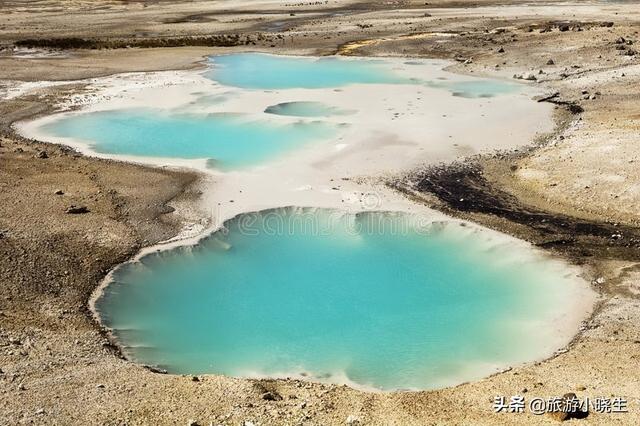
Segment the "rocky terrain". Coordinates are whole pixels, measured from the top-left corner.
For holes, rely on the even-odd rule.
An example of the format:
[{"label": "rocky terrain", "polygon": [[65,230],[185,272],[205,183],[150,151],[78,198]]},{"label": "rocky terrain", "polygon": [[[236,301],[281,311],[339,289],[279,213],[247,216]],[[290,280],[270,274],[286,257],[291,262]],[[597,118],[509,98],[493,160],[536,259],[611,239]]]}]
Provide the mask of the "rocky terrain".
[{"label": "rocky terrain", "polygon": [[[640,308],[637,259],[640,182],[637,163],[640,152],[640,7],[634,2],[548,2],[536,4],[508,0],[351,2],[347,1],[296,2],[66,1],[3,1],[0,18],[0,302],[0,424],[465,424],[552,424],[569,416],[493,412],[494,396],[556,397],[574,392],[579,398],[620,397],[627,399],[629,413],[590,412],[570,422],[589,424],[635,424],[640,413]],[[543,86],[557,107],[557,131],[516,152],[478,155],[463,164],[411,171],[391,183],[417,201],[529,240],[582,266],[603,298],[597,310],[569,347],[548,360],[521,366],[477,382],[446,389],[421,392],[367,393],[348,388],[290,380],[246,380],[215,376],[187,377],[157,373],[122,359],[87,311],[87,300],[106,272],[144,247],[176,235],[184,224],[198,220],[199,213],[189,208],[198,194],[198,177],[188,171],[155,169],[83,157],[67,149],[22,139],[12,132],[10,122],[51,111],[61,98],[87,90],[84,82],[68,82],[52,88],[9,94],[24,81],[73,80],[124,72],[194,68],[206,54],[244,49],[301,54],[397,55],[451,59],[453,71],[511,79]]]}]

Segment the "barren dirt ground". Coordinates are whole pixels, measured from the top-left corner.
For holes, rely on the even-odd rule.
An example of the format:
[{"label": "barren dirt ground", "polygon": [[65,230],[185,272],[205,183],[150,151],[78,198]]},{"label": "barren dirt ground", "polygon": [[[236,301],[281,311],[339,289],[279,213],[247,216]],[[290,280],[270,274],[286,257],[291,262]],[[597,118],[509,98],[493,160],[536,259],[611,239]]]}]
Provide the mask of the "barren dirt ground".
[{"label": "barren dirt ground", "polygon": [[[564,2],[474,1],[303,2],[258,1],[5,1],[0,4],[0,349],[0,424],[203,424],[524,424],[555,423],[558,416],[492,412],[493,396],[554,397],[574,392],[580,397],[626,397],[629,414],[591,413],[585,418],[570,421],[587,424],[636,424],[640,414],[640,295],[637,240],[629,235],[637,230],[640,192],[637,163],[640,152],[640,3],[575,1]],[[8,99],[8,93],[22,81],[73,80],[124,72],[192,68],[208,53],[257,49],[275,53],[415,56],[451,59],[453,71],[520,80],[546,88],[558,105],[558,132],[538,146],[517,152],[475,159],[483,179],[460,188],[477,195],[474,209],[454,205],[437,190],[414,187],[411,178],[397,177],[419,201],[541,244],[550,240],[532,221],[515,221],[513,211],[534,212],[626,230],[610,236],[579,234],[573,242],[543,245],[555,253],[583,264],[603,298],[601,306],[567,350],[544,362],[528,364],[480,381],[431,392],[367,393],[348,388],[289,380],[246,380],[215,376],[186,377],[156,373],[121,358],[86,311],[88,297],[105,273],[141,248],[177,234],[183,220],[198,214],[188,209],[198,192],[198,176],[186,171],[153,169],[84,157],[69,150],[19,138],[9,128],[12,121],[51,111],[57,100],[86,89],[80,81]],[[490,193],[510,201],[502,211],[480,208],[480,194]],[[71,205],[88,207],[88,214],[66,214]]]}]

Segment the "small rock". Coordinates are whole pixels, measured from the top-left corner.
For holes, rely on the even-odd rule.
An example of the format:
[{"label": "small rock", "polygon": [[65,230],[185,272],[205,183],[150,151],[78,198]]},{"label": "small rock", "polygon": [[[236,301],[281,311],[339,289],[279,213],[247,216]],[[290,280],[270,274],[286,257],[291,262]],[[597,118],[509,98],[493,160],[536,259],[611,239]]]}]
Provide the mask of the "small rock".
[{"label": "small rock", "polygon": [[580,410],[580,403],[575,393],[566,393],[562,398],[561,402],[558,407],[556,407],[559,411],[549,411],[548,414],[550,417],[558,421],[563,421],[568,420],[574,418],[583,418],[587,416],[589,412],[584,412]]},{"label": "small rock", "polygon": [[570,30],[570,29],[569,25],[565,24],[563,24],[559,26],[559,30],[562,32],[565,32]]},{"label": "small rock", "polygon": [[198,422],[194,420],[190,420],[192,419],[188,420],[187,425],[190,426],[198,426]]},{"label": "small rock", "polygon": [[525,80],[530,81],[536,81],[537,79],[537,77],[532,73],[528,73],[524,78]]},{"label": "small rock", "polygon": [[104,389],[105,387],[105,385],[103,384],[100,384],[96,385],[96,388],[100,389]]},{"label": "small rock", "polygon": [[55,191],[54,194],[57,195],[64,195],[64,191],[59,189]]},{"label": "small rock", "polygon": [[282,400],[282,396],[276,392],[273,392],[270,391],[263,393],[262,396],[261,396],[263,400],[272,401],[278,401]]},{"label": "small rock", "polygon": [[45,414],[45,410],[42,408],[40,408],[35,411],[36,416],[37,415],[40,415]]},{"label": "small rock", "polygon": [[497,52],[500,53],[504,53],[505,51],[506,50],[502,47],[500,47]]},{"label": "small rock", "polygon": [[41,159],[45,159],[49,158],[47,152],[43,150],[38,152],[37,157]]},{"label": "small rock", "polygon": [[351,425],[356,425],[360,423],[360,418],[354,415],[349,415],[346,420],[346,424]]},{"label": "small rock", "polygon": [[555,65],[555,63],[553,59],[549,59],[546,63],[546,65],[551,66],[551,65]]},{"label": "small rock", "polygon": [[70,207],[66,209],[66,213],[69,214],[84,214],[89,212],[89,209],[85,206],[79,206],[71,205]]},{"label": "small rock", "polygon": [[580,385],[576,387],[576,390],[579,391],[585,391],[587,389],[586,386],[582,385]]}]

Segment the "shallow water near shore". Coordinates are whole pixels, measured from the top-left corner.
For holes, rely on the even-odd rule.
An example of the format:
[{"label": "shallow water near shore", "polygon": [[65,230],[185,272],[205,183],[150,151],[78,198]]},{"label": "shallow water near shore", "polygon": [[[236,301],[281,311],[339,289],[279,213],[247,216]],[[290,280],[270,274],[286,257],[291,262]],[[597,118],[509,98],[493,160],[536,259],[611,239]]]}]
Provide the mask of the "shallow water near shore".
[{"label": "shallow water near shore", "polygon": [[146,256],[139,262],[121,266],[95,305],[104,324],[111,328],[129,357],[143,363],[159,366],[177,374],[214,373],[245,377],[292,376],[378,389],[430,389],[476,379],[509,365],[547,355],[568,341],[558,320],[575,308],[585,287],[562,263],[546,259],[527,248],[474,228],[451,222],[435,224],[410,215],[383,213],[345,214],[338,211],[288,208],[240,215],[199,245]]}]

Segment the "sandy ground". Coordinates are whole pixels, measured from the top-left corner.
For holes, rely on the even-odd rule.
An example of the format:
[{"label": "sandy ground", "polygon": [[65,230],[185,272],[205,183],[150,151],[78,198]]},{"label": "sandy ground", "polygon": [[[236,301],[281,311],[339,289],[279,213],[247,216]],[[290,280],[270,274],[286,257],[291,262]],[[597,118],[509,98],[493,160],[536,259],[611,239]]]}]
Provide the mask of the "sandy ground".
[{"label": "sandy ground", "polygon": [[[181,222],[194,223],[199,214],[186,208],[199,189],[182,190],[195,179],[188,172],[157,170],[82,157],[62,149],[21,140],[6,129],[9,122],[48,111],[47,103],[83,91],[84,84],[69,83],[1,102],[4,131],[1,150],[0,283],[2,287],[0,345],[0,422],[8,424],[176,424],[192,421],[202,424],[354,424],[522,424],[556,422],[548,415],[493,413],[492,400],[495,395],[558,396],[574,391],[579,397],[620,396],[628,399],[629,414],[590,413],[588,418],[572,422],[634,424],[639,414],[640,386],[636,361],[640,356],[636,242],[630,240],[625,247],[602,245],[589,257],[570,256],[597,280],[596,286],[605,301],[568,350],[547,361],[529,364],[477,382],[432,392],[382,394],[296,381],[254,381],[210,376],[195,378],[157,374],[119,358],[85,311],[88,297],[108,269],[140,249],[180,232]],[[414,2],[357,3],[337,2],[283,6],[254,1],[238,12],[238,2],[181,3],[177,2],[73,2],[49,2],[4,2],[0,26],[0,39],[5,48],[0,59],[0,77],[6,90],[16,86],[12,80],[70,80],[120,72],[194,67],[205,53],[235,49],[203,47],[149,49],[79,50],[52,54],[46,49],[24,52],[10,48],[15,41],[35,37],[154,38],[162,31],[176,35],[230,32],[252,35],[255,49],[288,53],[330,53],[419,56],[458,59],[457,72],[504,76],[533,73],[540,88],[559,92],[558,100],[579,103],[585,112],[570,116],[557,135],[540,148],[482,159],[483,175],[488,184],[517,200],[513,205],[554,215],[635,229],[639,201],[637,193],[638,85],[638,56],[635,52],[640,8],[632,2],[608,3],[582,2],[520,6],[511,2]],[[461,212],[464,217],[536,242],[535,226],[514,221],[507,213]],[[436,194],[418,194],[423,202],[453,214]],[[70,204],[87,206],[91,212],[81,215],[64,214]],[[567,255],[556,246],[551,252]],[[169,201],[177,211],[163,207]]]}]

